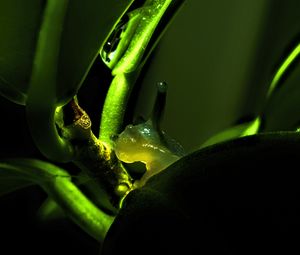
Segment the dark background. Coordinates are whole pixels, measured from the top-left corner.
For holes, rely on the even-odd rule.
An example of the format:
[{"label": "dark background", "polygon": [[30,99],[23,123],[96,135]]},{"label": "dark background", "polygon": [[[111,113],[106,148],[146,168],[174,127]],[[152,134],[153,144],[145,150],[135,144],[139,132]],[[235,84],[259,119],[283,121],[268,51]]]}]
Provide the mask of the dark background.
[{"label": "dark background", "polygon": [[[300,30],[300,2],[296,0],[283,1],[275,0],[212,0],[187,0],[185,5],[177,16],[160,43],[144,78],[136,112],[148,115],[155,93],[155,82],[163,80],[169,84],[168,100],[164,124],[165,131],[181,142],[188,152],[196,149],[206,138],[231,125],[242,118],[255,115],[260,109],[264,101],[264,96],[275,69],[298,38]],[[0,234],[1,254],[16,254],[20,253],[39,254],[62,254],[66,252],[74,254],[97,254],[99,250],[98,244],[69,221],[59,221],[44,225],[36,221],[35,213],[46,196],[38,187],[32,187],[0,198]],[[35,157],[44,159],[33,145],[27,126],[24,107],[15,105],[1,98],[1,134],[0,152],[2,157]],[[95,102],[92,92],[88,97],[90,102]],[[96,82],[102,78],[93,76],[91,79]]]}]

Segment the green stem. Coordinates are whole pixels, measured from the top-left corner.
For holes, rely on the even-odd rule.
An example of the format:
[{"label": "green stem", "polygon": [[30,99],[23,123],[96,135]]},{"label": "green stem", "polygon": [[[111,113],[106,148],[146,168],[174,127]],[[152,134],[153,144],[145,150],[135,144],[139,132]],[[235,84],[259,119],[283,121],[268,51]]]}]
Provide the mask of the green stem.
[{"label": "green stem", "polygon": [[57,205],[59,205],[69,217],[85,231],[97,240],[103,240],[114,218],[106,214],[96,207],[77,187],[74,183],[72,183],[70,175],[64,170],[50,163],[33,159],[26,159],[18,158],[14,159],[0,160],[0,181],[4,176],[13,179],[13,178],[23,180],[27,183],[34,183],[40,186],[50,195]]},{"label": "green stem", "polygon": [[135,32],[131,39],[131,41],[124,55],[118,62],[112,71],[113,75],[120,73],[129,73],[135,70],[140,62],[143,56],[143,54],[150,40],[152,35],[160,20],[170,4],[171,4],[172,0],[147,0],[144,5],[140,10],[140,16],[139,23],[137,27],[135,28]]},{"label": "green stem", "polygon": [[55,112],[56,108],[57,70],[63,24],[68,5],[68,0],[48,0],[46,6],[37,44],[32,73],[30,86],[28,94],[27,111],[29,125],[34,141],[41,152],[50,159],[65,162],[70,161],[73,154],[71,145],[65,140],[60,137],[55,126]]},{"label": "green stem", "polygon": [[44,183],[43,187],[46,191],[64,211],[72,220],[76,223],[86,232],[97,240],[99,241],[103,241],[105,237],[107,232],[111,225],[113,221],[114,217],[108,215],[103,212],[96,207],[92,202],[88,200],[76,186],[68,178],[57,176],[53,182]]},{"label": "green stem", "polygon": [[[140,14],[139,24],[133,28],[135,29],[134,35],[127,33],[132,37],[127,49],[112,71],[115,76],[111,84],[105,101],[101,119],[99,139],[109,147],[112,147],[111,137],[119,133],[122,123],[128,99],[137,76],[142,67],[141,61],[146,48],[156,27],[164,13],[172,1],[173,0],[148,0],[140,10]],[[123,40],[128,40],[128,38],[124,38]]]},{"label": "green stem", "polygon": [[105,143],[108,147],[112,148],[112,144],[111,137],[114,135],[119,133],[122,124],[125,111],[129,95],[132,87],[126,74],[121,73],[115,76],[111,84],[108,92],[106,98],[104,106],[102,113],[100,129],[100,136],[99,138],[101,142]]}]

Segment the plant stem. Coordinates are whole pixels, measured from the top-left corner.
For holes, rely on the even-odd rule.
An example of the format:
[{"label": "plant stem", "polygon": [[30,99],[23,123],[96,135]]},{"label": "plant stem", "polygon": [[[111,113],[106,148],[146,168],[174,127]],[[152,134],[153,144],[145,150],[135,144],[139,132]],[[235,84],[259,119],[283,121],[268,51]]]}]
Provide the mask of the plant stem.
[{"label": "plant stem", "polygon": [[91,122],[89,117],[85,111],[79,106],[77,100],[73,100],[63,108],[65,120],[67,125],[62,126],[62,135],[68,139],[71,142],[74,149],[74,154],[73,163],[85,172],[91,179],[88,183],[89,189],[94,195],[100,197],[93,201],[102,208],[105,208],[113,212],[119,209],[120,201],[131,189],[132,185],[132,181],[126,170],[122,167],[115,154],[112,150],[108,148],[100,141],[96,138],[91,129]]},{"label": "plant stem", "polygon": [[70,161],[73,153],[71,145],[65,140],[60,137],[57,131],[55,124],[56,97],[57,81],[57,71],[61,37],[64,19],[68,5],[68,0],[52,0],[47,2],[45,9],[44,15],[38,38],[31,79],[28,95],[27,108],[28,122],[34,141],[41,152],[47,157],[53,160],[65,162]]},{"label": "plant stem", "polygon": [[147,0],[144,5],[144,6],[140,8],[140,12],[139,14],[141,17],[137,26],[135,32],[127,49],[123,56],[118,62],[112,71],[113,75],[120,73],[129,73],[135,70],[140,63],[151,37],[163,15],[173,0]]},{"label": "plant stem", "polygon": [[106,98],[104,106],[102,113],[100,129],[100,136],[99,138],[101,142],[105,143],[107,147],[112,148],[112,144],[111,137],[116,134],[120,133],[120,128],[122,124],[123,119],[127,103],[131,88],[128,78],[126,74],[121,73],[121,74],[116,75],[113,79],[108,92]]},{"label": "plant stem", "polygon": [[82,229],[95,239],[99,241],[103,241],[109,228],[113,221],[114,217],[108,215],[103,212],[96,207],[92,202],[87,199],[77,187],[76,185],[71,182],[69,178],[57,176],[53,182],[47,182],[42,185],[45,190],[74,222],[78,224]]},{"label": "plant stem", "polygon": [[[101,119],[99,139],[110,148],[114,147],[111,140],[112,136],[119,134],[122,123],[128,99],[135,81],[144,62],[142,59],[146,48],[157,25],[170,4],[173,0],[148,0],[140,10],[141,19],[139,19],[139,23],[135,28],[134,34],[128,33],[132,37],[127,49],[112,71],[114,77],[111,84],[105,101]],[[123,40],[128,40],[128,38],[124,38]]]},{"label": "plant stem", "polygon": [[10,179],[15,178],[26,181],[25,183],[32,183],[37,184],[43,188],[64,211],[67,215],[85,231],[97,240],[103,240],[114,218],[106,214],[99,209],[83,194],[71,180],[70,175],[64,170],[50,163],[38,160],[17,158],[17,159],[0,160],[0,172]]}]

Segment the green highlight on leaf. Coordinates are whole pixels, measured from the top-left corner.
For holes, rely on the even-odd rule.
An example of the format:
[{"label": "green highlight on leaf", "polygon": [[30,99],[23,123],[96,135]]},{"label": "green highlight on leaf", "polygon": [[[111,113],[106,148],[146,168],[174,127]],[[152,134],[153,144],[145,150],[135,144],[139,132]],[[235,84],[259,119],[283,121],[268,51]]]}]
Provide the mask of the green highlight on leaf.
[{"label": "green highlight on leaf", "polygon": [[223,142],[241,137],[253,135],[257,133],[259,129],[261,122],[259,117],[257,117],[257,118],[250,122],[245,123],[231,127],[213,136],[203,143],[200,148],[202,148],[222,142]]},{"label": "green highlight on leaf", "polygon": [[298,44],[287,57],[281,65],[278,70],[275,74],[268,91],[267,96],[269,98],[273,92],[277,87],[280,83],[281,79],[288,69],[294,62],[299,56],[300,52],[300,44]]},{"label": "green highlight on leaf", "polygon": [[259,117],[258,117],[255,119],[246,126],[241,135],[241,137],[252,135],[256,134],[258,131],[260,127],[261,123],[261,121]]},{"label": "green highlight on leaf", "polygon": [[[107,215],[99,209],[88,199],[84,195],[71,180],[70,175],[64,170],[52,164],[38,160],[30,159],[9,159],[0,161],[0,190],[2,194],[33,184],[37,184],[41,186],[55,202],[58,206],[64,210],[65,214],[71,218],[76,223],[86,232],[97,240],[99,241],[103,240],[109,228],[113,221],[114,217]],[[23,180],[15,183],[14,180]]]},{"label": "green highlight on leaf", "polygon": [[[263,111],[257,118],[250,122],[235,126],[223,131],[208,139],[205,143],[201,145],[201,148],[221,142],[240,137],[256,134],[260,128],[261,120],[261,116],[265,114]],[[267,93],[267,103],[270,101],[275,92],[279,87],[281,83],[283,77],[295,61],[299,58],[300,52],[300,44],[298,44],[290,53],[285,59],[276,72],[273,78]]]},{"label": "green highlight on leaf", "polygon": [[263,131],[267,132],[279,130],[296,130],[299,125],[300,118],[298,117],[300,116],[299,101],[300,92],[299,87],[300,67],[299,63],[300,55],[300,42],[286,55],[278,69],[275,73],[268,92],[268,97],[265,103],[264,107],[262,111],[262,115],[264,120]]}]

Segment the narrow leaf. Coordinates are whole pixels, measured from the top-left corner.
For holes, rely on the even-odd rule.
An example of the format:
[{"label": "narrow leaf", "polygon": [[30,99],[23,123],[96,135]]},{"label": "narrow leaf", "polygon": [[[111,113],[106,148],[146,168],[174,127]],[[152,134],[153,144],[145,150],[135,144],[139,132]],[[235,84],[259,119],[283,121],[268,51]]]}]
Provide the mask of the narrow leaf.
[{"label": "narrow leaf", "polygon": [[[27,184],[32,183],[40,185],[63,211],[77,224],[85,231],[97,240],[103,240],[114,218],[106,214],[99,209],[91,202],[83,194],[71,180],[70,175],[64,170],[52,164],[38,160],[30,159],[9,159],[0,161],[0,186],[4,187],[9,186],[9,189],[4,190],[4,188],[0,189],[3,193],[13,189],[20,188],[20,186],[14,187],[11,185],[5,185],[8,178],[25,180]],[[25,182],[21,182],[23,187]]]},{"label": "narrow leaf", "polygon": [[241,137],[255,134],[257,133],[260,126],[260,120],[261,119],[257,118],[256,119],[250,122],[245,123],[231,127],[213,136],[203,143],[200,148],[203,148],[212,145],[222,142]]},{"label": "narrow leaf", "polygon": [[263,112],[264,124],[264,131],[281,130],[295,130],[299,126],[300,120],[300,110],[299,106],[300,90],[300,43],[293,50],[286,58],[277,72],[272,82],[269,92],[269,97],[267,101]]}]

